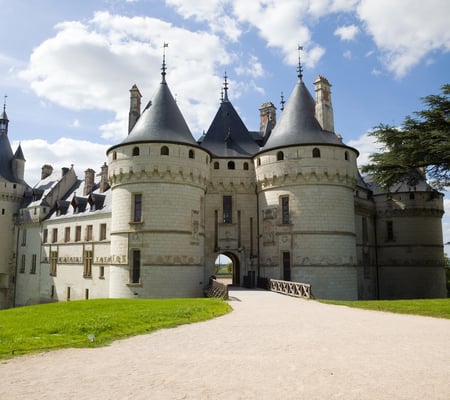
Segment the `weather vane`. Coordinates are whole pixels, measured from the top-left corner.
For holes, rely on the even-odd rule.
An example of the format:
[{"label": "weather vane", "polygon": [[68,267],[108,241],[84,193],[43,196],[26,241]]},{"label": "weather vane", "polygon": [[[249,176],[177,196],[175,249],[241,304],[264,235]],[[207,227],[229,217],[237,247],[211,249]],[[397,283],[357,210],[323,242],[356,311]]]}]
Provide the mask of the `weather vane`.
[{"label": "weather vane", "polygon": [[166,68],[165,55],[165,48],[168,47],[168,43],[164,42],[163,45],[163,61],[161,71],[162,69],[162,74],[161,72],[162,77],[162,81],[165,82]]},{"label": "weather vane", "polygon": [[297,49],[298,51],[298,67],[297,71],[298,73],[298,77],[301,81],[302,77],[302,73],[301,56],[301,51],[303,50],[303,46],[300,45],[299,44]]}]

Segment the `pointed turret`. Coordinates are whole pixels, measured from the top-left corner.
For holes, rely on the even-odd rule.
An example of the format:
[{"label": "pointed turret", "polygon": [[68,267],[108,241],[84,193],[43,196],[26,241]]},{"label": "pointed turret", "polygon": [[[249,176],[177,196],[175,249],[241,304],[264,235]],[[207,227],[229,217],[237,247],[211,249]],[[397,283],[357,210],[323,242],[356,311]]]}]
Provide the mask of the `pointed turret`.
[{"label": "pointed turret", "polygon": [[6,103],[4,103],[2,113],[0,117],[0,134],[4,134],[3,133],[7,135],[8,133],[8,128],[9,120],[6,113]]},{"label": "pointed turret", "polygon": [[23,181],[24,177],[25,165],[25,159],[20,143],[14,155],[12,162],[13,172],[15,176],[19,181]]},{"label": "pointed turret", "polygon": [[137,121],[127,137],[121,144],[125,144],[152,141],[181,143],[193,145],[197,144],[185,121],[183,116],[177,105],[175,100],[170,91],[165,78],[166,72],[165,61],[163,61],[162,74],[162,80],[159,88],[151,103],[151,106],[145,109]]},{"label": "pointed turret", "polygon": [[217,112],[209,128],[201,141],[201,146],[210,151],[216,156],[221,157],[246,157],[251,156],[257,152],[259,147],[252,138],[248,130],[228,98],[228,86],[227,77],[225,73],[224,80],[223,95],[221,103]]}]

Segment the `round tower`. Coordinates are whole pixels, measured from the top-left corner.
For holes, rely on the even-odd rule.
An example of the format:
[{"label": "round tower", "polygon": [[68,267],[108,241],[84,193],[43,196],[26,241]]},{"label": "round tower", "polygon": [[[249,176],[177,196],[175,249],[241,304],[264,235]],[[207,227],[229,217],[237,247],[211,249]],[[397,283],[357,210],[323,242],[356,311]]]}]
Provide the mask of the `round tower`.
[{"label": "round tower", "polygon": [[296,281],[311,284],[313,295],[318,298],[356,299],[358,295],[357,286],[355,220],[353,193],[357,180],[356,150],[343,144],[341,140],[335,133],[322,129],[315,115],[315,102],[302,80],[301,69],[299,65],[299,79],[278,122],[262,150],[254,157],[258,197],[260,236],[260,276],[271,278]]},{"label": "round tower", "polygon": [[4,106],[2,114],[0,116],[0,222],[0,236],[2,239],[0,242],[0,253],[2,256],[0,260],[0,309],[13,306],[14,300],[14,285],[15,265],[16,261],[15,254],[15,226],[17,215],[21,201],[27,185],[23,179],[24,164],[25,160],[20,145],[14,155],[12,151],[8,136],[8,128],[9,122]]},{"label": "round tower", "polygon": [[442,225],[442,217],[444,213],[443,200],[443,194],[436,191],[427,184],[425,177],[420,171],[412,171],[415,183],[400,182],[386,191],[371,182],[376,209],[377,256],[378,262],[379,295],[382,299],[446,297],[446,280],[445,276]]},{"label": "round tower", "polygon": [[162,81],[150,107],[146,108],[137,120],[127,138],[107,151],[109,166],[108,170],[112,196],[110,297],[186,297],[201,296],[205,284],[203,271],[204,233],[203,208],[206,185],[209,175],[210,154],[197,145],[170,91],[165,79],[165,64],[163,63]]}]

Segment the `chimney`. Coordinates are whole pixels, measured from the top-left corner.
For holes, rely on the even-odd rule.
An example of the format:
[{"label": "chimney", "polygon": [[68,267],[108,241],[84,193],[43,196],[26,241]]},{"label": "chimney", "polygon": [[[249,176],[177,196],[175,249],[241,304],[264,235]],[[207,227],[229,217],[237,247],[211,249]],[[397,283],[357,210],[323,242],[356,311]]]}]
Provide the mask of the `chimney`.
[{"label": "chimney", "polygon": [[333,109],[331,99],[331,86],[327,79],[319,75],[314,83],[316,95],[315,117],[323,129],[330,132],[334,132],[334,120]]},{"label": "chimney", "polygon": [[85,196],[89,194],[93,190],[95,183],[95,172],[94,170],[89,168],[85,172],[85,179],[83,195]]},{"label": "chimney", "polygon": [[260,113],[260,132],[263,133],[267,131],[267,126],[269,122],[271,124],[270,129],[270,130],[275,126],[276,122],[276,108],[272,102],[265,102],[267,103],[263,103],[259,109]]},{"label": "chimney", "polygon": [[69,168],[67,167],[63,167],[61,170],[61,175],[62,177],[66,175],[69,170]]},{"label": "chimney", "polygon": [[139,90],[136,85],[133,85],[131,89],[130,90],[130,106],[129,115],[128,134],[130,133],[138,119],[139,119],[141,112],[141,97],[142,97]]},{"label": "chimney", "polygon": [[100,174],[100,185],[99,183],[101,193],[105,192],[109,187],[108,176],[108,167],[106,163],[106,162],[102,165]]},{"label": "chimney", "polygon": [[53,167],[51,165],[47,164],[46,164],[42,166],[41,171],[41,180],[42,180],[46,178],[51,175],[53,171]]}]

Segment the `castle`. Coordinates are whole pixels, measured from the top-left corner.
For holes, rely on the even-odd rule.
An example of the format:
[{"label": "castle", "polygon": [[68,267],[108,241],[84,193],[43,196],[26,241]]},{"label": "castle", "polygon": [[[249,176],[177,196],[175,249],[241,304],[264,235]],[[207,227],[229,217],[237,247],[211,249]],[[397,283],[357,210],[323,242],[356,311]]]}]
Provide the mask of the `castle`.
[{"label": "castle", "polygon": [[163,62],[161,83],[151,102],[141,111],[141,93],[135,85],[130,90],[129,133],[124,140],[108,149],[107,160],[98,172],[88,168],[80,179],[72,166],[55,172],[50,164],[42,167],[41,180],[31,188],[24,180],[25,159],[21,147],[13,154],[8,136],[8,118],[4,109],[0,119],[0,207],[1,211],[0,308],[45,302],[97,298],[150,298],[202,296],[209,279],[215,273],[215,261],[219,253],[228,256],[233,262],[233,284],[238,286],[261,277],[310,283],[315,298],[350,299],[445,297],[442,225],[443,195],[430,187],[421,173],[415,187],[402,183],[386,191],[358,173],[357,164],[358,151],[344,144],[341,137],[335,133],[330,83],[320,75],[314,83],[315,100],[304,83],[300,64],[296,84],[278,119],[275,106],[269,102],[260,106],[260,131],[249,131],[228,98],[228,84],[225,76],[221,102],[210,127],[199,140],[195,140],[166,82],[166,68]]}]

